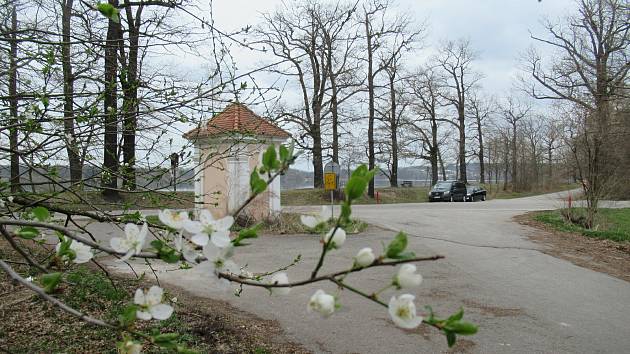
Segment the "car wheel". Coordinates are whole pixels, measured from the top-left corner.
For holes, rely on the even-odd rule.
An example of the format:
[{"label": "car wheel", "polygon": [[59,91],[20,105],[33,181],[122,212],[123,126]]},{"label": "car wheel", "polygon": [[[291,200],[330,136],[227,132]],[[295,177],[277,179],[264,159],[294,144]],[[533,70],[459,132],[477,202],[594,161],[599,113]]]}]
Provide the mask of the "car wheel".
[{"label": "car wheel", "polygon": [[453,202],[453,198],[452,195],[449,199],[449,202]]},{"label": "car wheel", "polygon": [[486,200],[486,196],[484,195],[481,196],[481,201],[485,201]]}]

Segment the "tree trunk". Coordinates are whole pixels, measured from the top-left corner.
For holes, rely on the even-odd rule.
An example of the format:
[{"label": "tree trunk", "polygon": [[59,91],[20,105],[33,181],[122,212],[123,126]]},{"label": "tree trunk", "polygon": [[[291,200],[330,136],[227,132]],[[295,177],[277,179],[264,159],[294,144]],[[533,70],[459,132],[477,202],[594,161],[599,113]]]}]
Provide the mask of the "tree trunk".
[{"label": "tree trunk", "polygon": [[[118,169],[118,161],[117,140],[118,136],[117,105],[117,53],[118,43],[121,33],[119,25],[110,19],[108,23],[107,40],[105,46],[104,64],[105,68],[104,79],[104,141],[104,155],[103,170],[101,176],[101,184],[103,188],[102,192],[105,197],[112,198],[118,198],[118,185],[117,181]],[[109,0],[108,2],[116,8],[118,5],[118,0]]]},{"label": "tree trunk", "polygon": [[484,152],[485,154],[484,148],[484,144],[482,131],[481,120],[479,115],[477,115],[477,128],[479,148],[478,155],[480,166],[480,178],[479,183],[484,184],[486,180],[485,177],[485,164],[484,157],[485,159]]},{"label": "tree trunk", "polygon": [[[368,166],[370,170],[375,169],[375,153],[374,130],[375,106],[375,94],[373,70],[373,51],[372,36],[370,32],[370,24],[369,17],[366,13],[365,26],[367,42],[368,70],[367,76],[368,82]],[[374,179],[369,181],[368,190],[368,195],[370,198],[374,198]]]},{"label": "tree trunk", "polygon": [[11,191],[15,193],[21,191],[20,178],[20,156],[18,142],[18,108],[17,85],[17,55],[18,51],[17,32],[17,15],[16,6],[13,4],[11,19],[11,31],[10,58],[8,90],[10,98],[9,102],[10,110],[10,125],[15,126],[9,130],[10,160],[10,179]]},{"label": "tree trunk", "polygon": [[72,50],[70,32],[71,20],[73,4],[73,0],[64,0],[62,12],[62,34],[63,42],[61,50],[62,54],[63,87],[64,97],[64,131],[67,141],[66,149],[69,163],[71,183],[76,186],[81,182],[83,176],[82,171],[82,163],[80,155],[79,146],[75,133],[74,110],[74,78],[72,70],[71,55]]},{"label": "tree trunk", "polygon": [[444,163],[441,156],[441,152],[438,147],[437,149],[437,153],[440,166],[442,175],[442,179],[445,181],[447,180]]},{"label": "tree trunk", "polygon": [[459,152],[458,156],[459,162],[459,178],[462,182],[467,183],[466,155],[465,142],[466,137],[465,126],[465,121],[464,106],[462,101],[458,107],[459,135]]},{"label": "tree trunk", "polygon": [[331,100],[330,105],[332,120],[332,159],[334,163],[339,163],[339,148],[338,117],[338,95],[336,82],[336,78],[334,74],[333,75],[331,69],[330,81],[331,79]]},{"label": "tree trunk", "polygon": [[394,83],[395,77],[395,70],[389,77],[390,81],[390,100],[391,110],[390,114],[391,123],[390,121],[391,135],[391,146],[392,152],[391,156],[392,158],[390,178],[390,187],[398,187],[398,158],[397,123],[397,115],[396,96]]},{"label": "tree trunk", "polygon": [[[323,179],[323,168],[322,149],[322,145],[321,134],[314,134],[313,141],[313,161],[312,161],[314,172],[314,188],[324,188]],[[316,129],[319,130],[319,128]]]},{"label": "tree trunk", "polygon": [[512,157],[512,169],[511,174],[512,188],[513,192],[518,190],[517,171],[517,146],[516,142],[517,136],[517,132],[516,123],[513,123],[512,139],[511,143]]},{"label": "tree trunk", "polygon": [[429,159],[431,166],[431,185],[435,185],[437,182],[439,177],[438,172],[438,162],[437,149],[438,148],[434,147],[430,150],[429,155]]},{"label": "tree trunk", "polygon": [[138,105],[138,61],[139,27],[141,23],[141,17],[143,6],[139,6],[136,12],[135,21],[130,7],[126,7],[126,13],[129,26],[129,51],[126,69],[126,78],[121,77],[121,81],[124,93],[123,106],[123,145],[122,149],[123,161],[123,171],[122,175],[124,188],[128,190],[136,190],[136,177],[135,164],[137,119]]}]

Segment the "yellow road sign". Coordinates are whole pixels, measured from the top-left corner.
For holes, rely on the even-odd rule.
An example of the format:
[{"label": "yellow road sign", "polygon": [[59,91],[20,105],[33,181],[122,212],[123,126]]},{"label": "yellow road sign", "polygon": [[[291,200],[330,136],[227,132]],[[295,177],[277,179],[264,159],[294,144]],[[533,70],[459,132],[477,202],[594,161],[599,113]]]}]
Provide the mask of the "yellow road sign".
[{"label": "yellow road sign", "polygon": [[336,185],[336,173],[331,172],[328,172],[324,173],[324,186],[326,191],[333,190],[335,190],[337,186]]}]

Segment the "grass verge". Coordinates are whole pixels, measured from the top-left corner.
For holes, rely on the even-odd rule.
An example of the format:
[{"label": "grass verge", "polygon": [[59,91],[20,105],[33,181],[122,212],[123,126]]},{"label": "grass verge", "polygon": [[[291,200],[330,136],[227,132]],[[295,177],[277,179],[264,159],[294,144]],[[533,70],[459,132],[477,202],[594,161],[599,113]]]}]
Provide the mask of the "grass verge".
[{"label": "grass verge", "polygon": [[[388,187],[386,188],[376,188],[375,191],[379,193],[380,204],[407,203],[413,203],[428,202],[427,196],[428,188],[424,187]],[[281,199],[282,204],[287,206],[306,205],[323,205],[330,204],[330,193],[322,189],[298,189],[294,190],[282,190]],[[366,194],[352,203],[357,204],[376,204],[376,199],[369,198]]]},{"label": "grass verge", "polygon": [[[325,233],[336,224],[331,218],[326,223],[315,229],[308,228],[302,224],[300,218],[301,214],[283,212],[276,218],[272,218],[263,220],[259,230],[259,234],[302,234],[309,233],[314,234]],[[360,220],[352,219],[349,225],[348,225],[343,229],[349,234],[355,234],[363,232],[368,228],[368,224]],[[254,226],[254,221],[243,220],[245,221],[240,221],[240,226],[236,224],[232,227],[233,231],[238,231],[244,227]]]},{"label": "grass verge", "polygon": [[510,199],[526,197],[549,193],[557,192],[579,188],[579,184],[566,184],[556,185],[544,188],[538,188],[528,191],[521,191],[503,190],[502,184],[498,185],[494,184],[482,184],[483,188],[487,190],[487,199]]},{"label": "grass verge", "polygon": [[[620,208],[616,209],[600,208],[595,221],[595,227],[591,229],[587,229],[579,225],[568,222],[564,216],[562,209],[550,211],[537,212],[534,216],[535,220],[550,226],[559,231],[577,233],[594,238],[607,239],[620,242],[630,242],[630,208]],[[586,211],[582,208],[572,208],[573,215],[578,217]]]}]

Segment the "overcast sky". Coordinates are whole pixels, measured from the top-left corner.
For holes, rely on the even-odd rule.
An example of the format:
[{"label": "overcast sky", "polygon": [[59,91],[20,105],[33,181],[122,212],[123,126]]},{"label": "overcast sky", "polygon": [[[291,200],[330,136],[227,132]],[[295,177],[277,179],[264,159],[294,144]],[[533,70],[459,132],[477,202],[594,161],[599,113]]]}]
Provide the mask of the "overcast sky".
[{"label": "overcast sky", "polygon": [[[504,95],[513,87],[513,79],[519,71],[518,57],[533,43],[530,37],[530,33],[545,35],[540,20],[546,17],[554,20],[574,11],[575,5],[573,0],[544,0],[540,2],[536,0],[397,0],[394,10],[410,14],[420,23],[425,19],[428,27],[424,48],[408,60],[411,68],[433,54],[440,43],[447,39],[468,38],[478,54],[476,69],[484,75],[481,85],[487,94],[499,96]],[[260,23],[262,13],[273,12],[282,2],[278,0],[213,0],[214,19],[218,28],[229,31]],[[250,50],[233,47],[231,53],[237,62],[241,71],[250,70],[266,62],[270,62],[273,58]],[[189,73],[191,77],[207,73],[207,65],[198,58],[186,56],[174,60],[178,68]],[[304,161],[297,166],[304,169],[311,167]]]}]

